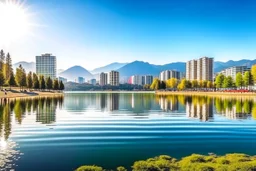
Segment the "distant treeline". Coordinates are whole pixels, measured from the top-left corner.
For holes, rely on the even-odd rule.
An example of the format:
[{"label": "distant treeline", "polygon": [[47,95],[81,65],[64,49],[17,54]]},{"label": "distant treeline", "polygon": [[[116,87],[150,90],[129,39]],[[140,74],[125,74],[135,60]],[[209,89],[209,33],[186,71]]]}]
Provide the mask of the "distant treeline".
[{"label": "distant treeline", "polygon": [[64,85],[62,81],[58,81],[58,79],[56,79],[52,80],[49,76],[48,78],[43,78],[45,77],[41,75],[39,76],[35,73],[29,72],[27,75],[25,69],[24,69],[21,64],[17,69],[16,67],[16,71],[15,75],[12,66],[12,61],[11,57],[9,53],[5,54],[3,50],[1,50],[0,53],[0,88],[3,86],[9,86],[11,90],[11,87],[19,86],[22,91],[25,88],[37,90],[64,90]]}]

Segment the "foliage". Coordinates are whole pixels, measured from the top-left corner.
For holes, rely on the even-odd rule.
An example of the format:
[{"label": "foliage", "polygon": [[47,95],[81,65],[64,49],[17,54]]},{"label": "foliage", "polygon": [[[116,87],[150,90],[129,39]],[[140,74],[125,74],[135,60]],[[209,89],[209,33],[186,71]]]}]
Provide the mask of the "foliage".
[{"label": "foliage", "polygon": [[231,88],[233,85],[233,78],[230,76],[226,77],[224,77],[223,86],[222,84],[223,88]]},{"label": "foliage", "polygon": [[212,88],[213,86],[212,82],[211,81],[207,81],[207,88]]},{"label": "foliage", "polygon": [[192,88],[198,88],[199,84],[198,86],[198,81],[197,80],[193,80],[191,83]]},{"label": "foliage", "polygon": [[4,66],[5,58],[5,54],[3,50],[1,50],[0,53],[0,71],[4,72]]},{"label": "foliage", "polygon": [[177,86],[178,80],[175,78],[170,78],[172,79],[168,79],[166,82],[166,87],[169,88],[176,88]]},{"label": "foliage", "polygon": [[76,169],[76,171],[103,171],[103,168],[98,166],[96,166],[92,165],[94,166],[82,166]]},{"label": "foliage", "polygon": [[240,87],[243,86],[243,78],[241,73],[239,71],[236,75],[236,87]]},{"label": "foliage", "polygon": [[53,83],[53,89],[55,90],[59,90],[59,83],[57,79],[55,79]]},{"label": "foliage", "polygon": [[42,91],[43,90],[46,88],[44,76],[41,75],[39,81],[39,87]]},{"label": "foliage", "polygon": [[35,89],[39,89],[40,87],[40,86],[39,83],[40,85],[38,78],[38,77],[34,72],[33,75],[33,88]]},{"label": "foliage", "polygon": [[122,166],[119,166],[119,168],[118,166],[116,170],[119,171],[127,171],[127,169]]},{"label": "foliage", "polygon": [[222,74],[218,74],[215,81],[216,87],[217,88],[222,88],[223,86],[224,79],[224,75]]},{"label": "foliage", "polygon": [[16,82],[22,89],[25,85],[26,87],[26,74],[24,69],[21,64],[16,70],[16,75],[15,76]]},{"label": "foliage", "polygon": [[252,66],[251,69],[251,74],[253,78],[255,84],[256,80],[256,64]]},{"label": "foliage", "polygon": [[252,76],[250,72],[248,71],[247,70],[244,74],[243,79],[244,86],[247,86],[252,85]]},{"label": "foliage", "polygon": [[11,89],[12,86],[16,86],[16,83],[15,78],[13,73],[12,71],[10,77],[8,81],[8,85],[9,85]]},{"label": "foliage", "polygon": [[65,88],[65,87],[62,81],[60,81],[59,84],[59,90],[64,90]]},{"label": "foliage", "polygon": [[6,80],[9,80],[11,75],[12,69],[12,62],[11,57],[9,53],[7,53],[6,57],[5,68],[4,66],[5,70],[4,75]]},{"label": "foliage", "polygon": [[159,90],[160,88],[160,80],[157,78],[155,78],[152,83],[150,87],[150,89],[155,90]]},{"label": "foliage", "polygon": [[2,71],[0,69],[0,87],[2,87],[4,85],[5,81],[4,75]]},{"label": "foliage", "polygon": [[49,76],[46,81],[46,89],[50,90],[51,89],[53,88],[53,83],[51,78]]},{"label": "foliage", "polygon": [[29,72],[27,76],[27,86],[30,90],[33,86],[32,73],[33,72]]},{"label": "foliage", "polygon": [[[211,155],[205,155],[193,154],[189,156],[183,158],[179,161],[169,156],[164,155],[139,161],[134,162],[132,169],[134,171],[191,171],[246,171],[252,171],[256,170],[256,156],[250,156],[245,154],[236,153],[232,154],[227,154],[223,156]],[[97,166],[82,166],[75,171],[102,171],[103,169]],[[118,167],[116,171],[126,171],[126,169],[122,167]]]}]

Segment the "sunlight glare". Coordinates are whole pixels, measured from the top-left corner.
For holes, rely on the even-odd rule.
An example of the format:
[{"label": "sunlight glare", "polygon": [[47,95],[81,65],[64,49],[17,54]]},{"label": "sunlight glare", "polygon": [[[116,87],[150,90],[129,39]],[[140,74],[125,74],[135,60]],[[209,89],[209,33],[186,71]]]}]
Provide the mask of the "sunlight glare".
[{"label": "sunlight glare", "polygon": [[7,148],[7,142],[2,138],[0,142],[0,150],[3,150]]},{"label": "sunlight glare", "polygon": [[0,44],[7,44],[23,36],[28,32],[29,26],[28,18],[28,14],[25,8],[23,8],[22,4],[17,1],[13,1],[7,0],[4,2],[0,2],[0,21],[1,25],[0,30]]}]

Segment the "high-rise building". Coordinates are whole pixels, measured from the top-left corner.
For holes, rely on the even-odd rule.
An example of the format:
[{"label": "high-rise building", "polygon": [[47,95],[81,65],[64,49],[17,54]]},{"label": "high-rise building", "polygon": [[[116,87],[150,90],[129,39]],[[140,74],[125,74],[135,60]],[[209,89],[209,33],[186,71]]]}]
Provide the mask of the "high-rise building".
[{"label": "high-rise building", "polygon": [[51,79],[55,79],[56,77],[56,57],[51,54],[43,54],[40,56],[36,56],[36,71],[37,75],[42,75],[46,78],[50,77]]},{"label": "high-rise building", "polygon": [[109,84],[108,83],[108,74],[107,73],[103,73],[103,71],[100,75],[100,80],[99,84],[102,86]]},{"label": "high-rise building", "polygon": [[232,80],[236,80],[236,74],[240,72],[242,75],[247,71],[251,71],[249,70],[251,69],[246,66],[232,66],[234,67],[230,67],[221,71],[220,73],[221,73],[225,76],[227,77],[230,76],[234,79]]},{"label": "high-rise building", "polygon": [[201,81],[199,80],[213,81],[213,65],[214,59],[212,58],[207,57],[203,57],[196,60],[191,60],[186,63],[186,79],[189,80],[196,80]]},{"label": "high-rise building", "polygon": [[78,77],[77,81],[79,84],[83,84],[85,82],[85,78],[81,77]]},{"label": "high-rise building", "polygon": [[153,76],[151,75],[146,75],[144,76],[145,78],[145,84],[152,84],[153,80]]},{"label": "high-rise building", "polygon": [[138,75],[134,75],[132,76],[131,77],[131,81],[133,85],[143,85],[144,80],[143,82],[143,76]]},{"label": "high-rise building", "polygon": [[181,73],[177,71],[173,70],[164,70],[166,71],[162,71],[159,76],[159,78],[161,81],[165,81],[171,78],[173,78],[180,79]]},{"label": "high-rise building", "polygon": [[96,85],[96,79],[90,79],[89,83],[93,85]]},{"label": "high-rise building", "polygon": [[119,86],[119,72],[115,71],[111,71],[110,73],[109,71],[108,78],[108,84],[112,85],[113,86]]}]

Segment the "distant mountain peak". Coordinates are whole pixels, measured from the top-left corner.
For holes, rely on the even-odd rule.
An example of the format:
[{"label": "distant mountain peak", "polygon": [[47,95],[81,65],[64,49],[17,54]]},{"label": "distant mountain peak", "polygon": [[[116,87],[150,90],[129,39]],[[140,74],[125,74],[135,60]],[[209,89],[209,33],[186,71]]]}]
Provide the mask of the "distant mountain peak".
[{"label": "distant mountain peak", "polygon": [[77,65],[75,65],[60,73],[59,76],[66,78],[71,81],[73,81],[77,79],[79,77],[83,77],[87,80],[92,79],[90,78],[94,78],[92,74],[87,70],[81,66]]}]

